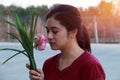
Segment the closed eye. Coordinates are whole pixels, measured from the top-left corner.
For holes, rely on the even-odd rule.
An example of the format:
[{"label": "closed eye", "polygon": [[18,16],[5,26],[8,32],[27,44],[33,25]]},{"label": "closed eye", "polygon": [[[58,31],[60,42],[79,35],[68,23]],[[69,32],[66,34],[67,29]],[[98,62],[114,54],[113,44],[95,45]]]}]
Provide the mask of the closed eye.
[{"label": "closed eye", "polygon": [[46,29],[47,33],[51,32],[49,31],[51,30],[53,34],[57,34],[59,31],[59,29],[58,28],[53,26],[53,27],[48,28],[47,26]]},{"label": "closed eye", "polygon": [[52,30],[53,34],[57,34],[58,32],[58,30],[56,29],[54,29]]}]

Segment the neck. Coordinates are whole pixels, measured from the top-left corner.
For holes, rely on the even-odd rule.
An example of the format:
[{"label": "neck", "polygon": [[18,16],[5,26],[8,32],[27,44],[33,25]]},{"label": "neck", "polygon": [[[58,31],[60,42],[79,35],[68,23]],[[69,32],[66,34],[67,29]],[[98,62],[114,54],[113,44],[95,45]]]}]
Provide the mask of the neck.
[{"label": "neck", "polygon": [[85,51],[79,47],[79,46],[74,44],[74,46],[72,43],[72,46],[68,45],[69,46],[65,49],[61,50],[61,56],[59,60],[59,65],[58,66],[59,70],[62,70],[69,66],[81,55],[83,55],[81,54]]},{"label": "neck", "polygon": [[[84,51],[85,50],[81,49],[77,43],[72,43],[68,45],[67,46],[67,47],[61,50],[61,58],[69,60],[70,59],[74,58],[75,59],[81,55]],[[71,44],[72,44],[72,45],[71,46]]]}]

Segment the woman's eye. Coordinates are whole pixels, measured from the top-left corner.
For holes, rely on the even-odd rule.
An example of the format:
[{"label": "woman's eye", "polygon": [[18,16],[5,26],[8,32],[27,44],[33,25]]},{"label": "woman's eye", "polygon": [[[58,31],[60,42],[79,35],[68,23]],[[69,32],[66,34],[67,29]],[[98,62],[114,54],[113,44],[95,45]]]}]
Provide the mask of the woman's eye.
[{"label": "woman's eye", "polygon": [[54,30],[56,31],[51,31],[55,34],[57,34],[58,31]]}]

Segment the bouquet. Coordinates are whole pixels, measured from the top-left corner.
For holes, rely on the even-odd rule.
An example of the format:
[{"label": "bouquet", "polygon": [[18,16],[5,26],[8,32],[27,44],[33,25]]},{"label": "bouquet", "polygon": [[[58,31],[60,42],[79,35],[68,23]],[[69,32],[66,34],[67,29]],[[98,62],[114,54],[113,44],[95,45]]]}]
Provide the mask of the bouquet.
[{"label": "bouquet", "polygon": [[34,48],[41,50],[44,50],[46,45],[46,39],[44,35],[40,33],[39,34],[35,36],[36,27],[37,23],[37,20],[38,16],[35,16],[33,14],[31,20],[30,24],[30,28],[28,31],[27,26],[24,25],[18,15],[17,14],[15,19],[16,23],[14,24],[8,21],[5,21],[6,23],[11,25],[11,27],[15,28],[19,35],[19,36],[13,33],[6,33],[8,34],[12,37],[18,40],[21,45],[22,45],[23,49],[24,50],[21,50],[9,48],[0,49],[1,50],[11,50],[16,52],[14,55],[4,61],[3,64],[10,60],[12,58],[16,56],[16,55],[23,54],[29,59],[30,65],[30,69],[36,70],[36,64],[34,56]]}]

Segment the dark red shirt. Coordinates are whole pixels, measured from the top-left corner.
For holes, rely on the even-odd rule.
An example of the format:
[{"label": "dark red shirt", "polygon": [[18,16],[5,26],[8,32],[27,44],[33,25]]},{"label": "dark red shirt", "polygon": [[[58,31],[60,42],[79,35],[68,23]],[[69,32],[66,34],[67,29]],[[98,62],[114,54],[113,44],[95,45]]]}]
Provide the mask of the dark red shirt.
[{"label": "dark red shirt", "polygon": [[82,55],[77,58],[70,66],[61,71],[58,68],[58,66],[59,58],[61,54],[58,54],[46,60],[43,66],[43,70],[45,75],[45,80],[105,80],[105,74],[103,69],[101,65],[97,59],[92,54],[87,51],[85,51]]}]

